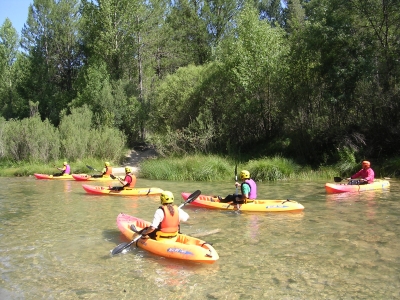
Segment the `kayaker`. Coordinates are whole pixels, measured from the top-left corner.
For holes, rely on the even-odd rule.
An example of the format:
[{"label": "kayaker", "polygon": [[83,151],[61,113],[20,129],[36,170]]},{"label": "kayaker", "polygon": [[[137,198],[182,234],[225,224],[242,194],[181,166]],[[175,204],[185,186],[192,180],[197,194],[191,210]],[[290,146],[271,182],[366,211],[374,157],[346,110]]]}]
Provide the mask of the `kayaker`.
[{"label": "kayaker", "polygon": [[52,176],[59,176],[70,175],[71,171],[70,167],[67,162],[63,162],[63,166],[62,168],[58,168],[57,166],[57,169],[61,171],[61,173],[57,173]]},{"label": "kayaker", "polygon": [[241,183],[237,182],[235,182],[235,186],[237,189],[240,185],[241,190],[241,194],[228,195],[224,200],[220,196],[219,198],[220,202],[225,202],[223,203],[232,202],[238,206],[238,209],[240,209],[241,204],[247,203],[250,200],[255,200],[257,197],[257,186],[255,182],[250,176],[250,172],[246,170],[242,170],[240,173],[240,178],[242,182]]},{"label": "kayaker", "polygon": [[184,211],[180,208],[173,204],[174,200],[174,197],[171,191],[163,191],[160,197],[161,206],[155,212],[151,226],[145,228],[140,232],[142,235],[142,239],[151,238],[158,241],[163,240],[175,241],[179,232],[180,226],[181,221],[186,221],[189,219],[189,215]]},{"label": "kayaker", "polygon": [[109,162],[105,162],[104,167],[102,170],[102,174],[100,175],[98,174],[92,175],[92,177],[97,178],[106,177],[110,177],[110,176],[112,173],[112,167],[111,167]]},{"label": "kayaker", "polygon": [[[357,185],[373,183],[374,181],[374,172],[372,168],[370,166],[370,162],[368,161],[363,161],[362,164],[362,169],[353,175],[349,178],[348,177],[349,183],[347,184],[353,185]],[[353,180],[353,179],[361,178],[358,180]]]},{"label": "kayaker", "polygon": [[125,167],[125,175],[124,179],[122,179],[118,177],[117,178],[123,186],[121,188],[120,186],[116,187],[112,187],[109,189],[116,190],[122,190],[128,187],[129,188],[133,188],[135,185],[136,181],[136,177],[135,175],[131,173],[131,168],[129,167]]}]

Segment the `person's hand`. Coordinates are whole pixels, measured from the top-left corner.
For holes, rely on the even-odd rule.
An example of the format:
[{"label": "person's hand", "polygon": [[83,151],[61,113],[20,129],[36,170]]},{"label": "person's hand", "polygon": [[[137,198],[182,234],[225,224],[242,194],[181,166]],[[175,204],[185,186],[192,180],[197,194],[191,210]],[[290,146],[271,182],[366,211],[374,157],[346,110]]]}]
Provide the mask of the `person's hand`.
[{"label": "person's hand", "polygon": [[348,181],[352,179],[350,178],[346,178],[347,181],[348,179]]},{"label": "person's hand", "polygon": [[141,238],[144,239],[148,239],[150,237],[147,235],[142,235]]},{"label": "person's hand", "polygon": [[240,183],[236,182],[235,183],[235,187],[241,186],[240,185]]}]

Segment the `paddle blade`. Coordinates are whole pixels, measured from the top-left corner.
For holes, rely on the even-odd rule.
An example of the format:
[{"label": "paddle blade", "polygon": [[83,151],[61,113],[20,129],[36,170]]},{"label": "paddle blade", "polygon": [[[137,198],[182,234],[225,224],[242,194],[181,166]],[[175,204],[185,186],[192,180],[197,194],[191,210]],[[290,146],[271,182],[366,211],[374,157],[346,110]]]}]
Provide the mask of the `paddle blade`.
[{"label": "paddle blade", "polygon": [[110,177],[113,179],[117,179],[115,178],[117,177],[112,174],[110,174]]},{"label": "paddle blade", "polygon": [[127,248],[129,244],[127,243],[122,243],[120,244],[111,251],[111,255],[115,255],[120,253],[125,249]]},{"label": "paddle blade", "polygon": [[120,253],[124,250],[128,248],[142,237],[142,235],[139,235],[130,242],[128,243],[122,243],[120,244],[111,251],[111,255],[119,254]]},{"label": "paddle blade", "polygon": [[178,207],[180,208],[189,203],[194,201],[199,195],[200,197],[201,192],[200,190],[196,190],[195,192],[190,195],[189,196],[185,202]]},{"label": "paddle blade", "polygon": [[342,178],[340,177],[334,177],[334,181],[337,182],[341,182],[342,180]]}]

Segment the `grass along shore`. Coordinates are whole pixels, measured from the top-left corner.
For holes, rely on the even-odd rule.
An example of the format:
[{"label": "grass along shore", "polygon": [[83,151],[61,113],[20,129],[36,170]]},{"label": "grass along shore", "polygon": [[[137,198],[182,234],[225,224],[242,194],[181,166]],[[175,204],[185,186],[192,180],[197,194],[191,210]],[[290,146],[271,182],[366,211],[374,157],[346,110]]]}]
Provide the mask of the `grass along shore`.
[{"label": "grass along shore", "polygon": [[[311,167],[299,165],[289,159],[283,158],[278,156],[274,157],[267,157],[259,159],[236,163],[232,159],[214,155],[189,155],[182,157],[172,157],[166,158],[158,157],[143,160],[133,167],[137,167],[136,175],[141,178],[157,180],[186,181],[218,181],[231,180],[234,176],[234,171],[237,164],[238,175],[242,169],[249,170],[252,177],[257,181],[294,180],[302,180],[306,181],[324,179],[328,181],[332,181],[334,176],[347,177],[360,169],[359,163],[343,163],[332,166],[322,166],[317,169],[312,169]],[[59,172],[56,168],[62,166],[63,161],[59,161],[49,164],[22,162],[0,161],[0,176],[4,177],[21,176],[29,176],[35,173],[52,174]],[[70,162],[72,173],[99,174],[102,169],[104,164],[104,160],[94,159],[87,159],[83,161]],[[388,172],[386,167],[377,168],[373,166],[376,178],[387,177],[395,177],[395,170]],[[115,163],[110,162],[114,168],[121,167],[128,164]],[[86,166],[90,166],[100,172],[93,171]],[[393,166],[393,161],[387,164]]]}]

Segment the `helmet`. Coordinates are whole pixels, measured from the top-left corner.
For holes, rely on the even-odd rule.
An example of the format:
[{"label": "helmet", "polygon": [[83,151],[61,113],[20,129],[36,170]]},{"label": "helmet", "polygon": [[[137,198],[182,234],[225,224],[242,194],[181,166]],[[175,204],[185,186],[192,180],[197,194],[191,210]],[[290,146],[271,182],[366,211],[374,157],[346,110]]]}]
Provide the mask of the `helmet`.
[{"label": "helmet", "polygon": [[363,161],[362,164],[362,166],[365,166],[370,167],[370,162],[368,161]]},{"label": "helmet", "polygon": [[110,163],[109,162],[105,162],[105,166],[108,166],[106,167],[110,166]]},{"label": "helmet", "polygon": [[240,176],[241,180],[245,179],[249,179],[250,177],[250,175],[249,171],[245,170],[243,170],[240,172]]},{"label": "helmet", "polygon": [[67,162],[63,162],[63,165],[67,165]]},{"label": "helmet", "polygon": [[160,198],[161,202],[161,204],[166,204],[173,203],[174,201],[174,197],[172,193],[173,192],[167,191],[163,191],[161,194]]},{"label": "helmet", "polygon": [[131,168],[129,167],[125,167],[125,172],[127,173],[131,173]]}]

